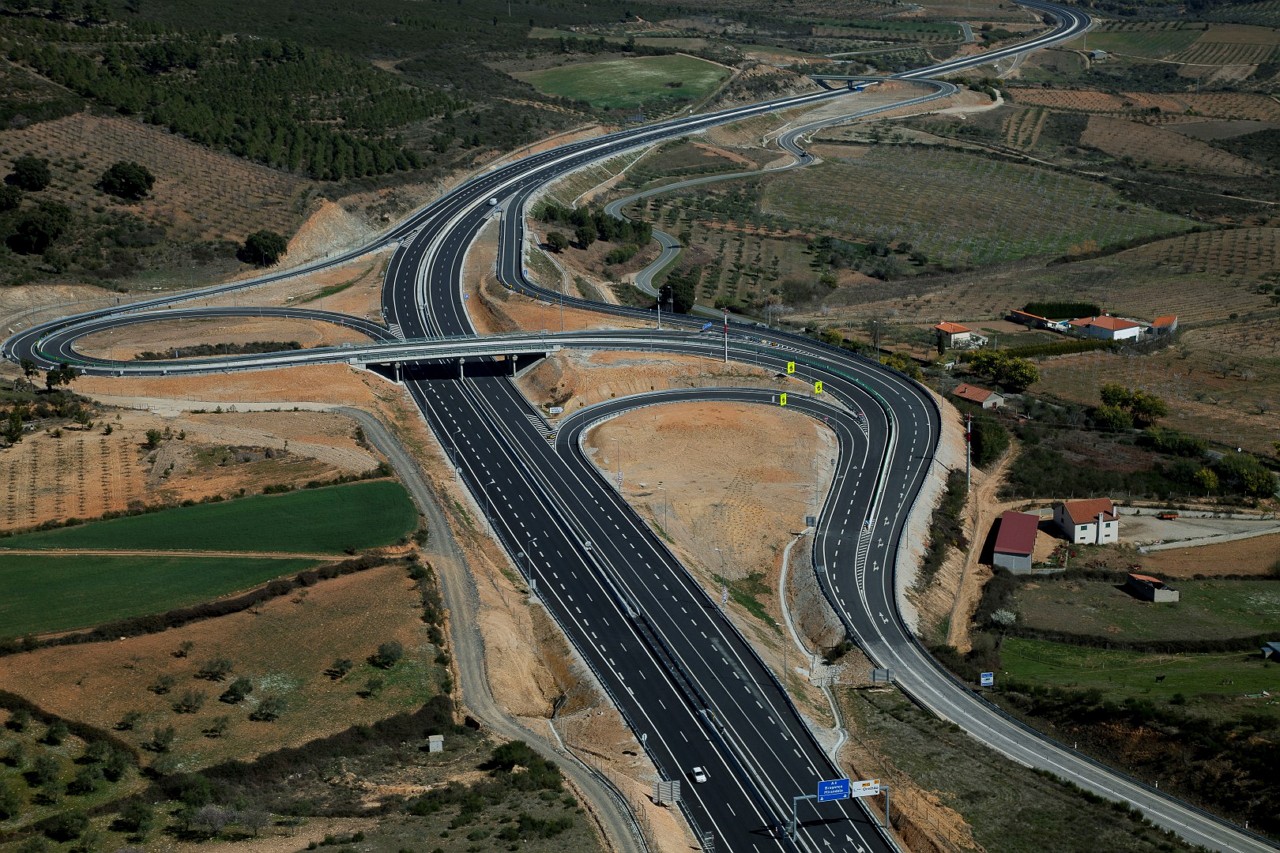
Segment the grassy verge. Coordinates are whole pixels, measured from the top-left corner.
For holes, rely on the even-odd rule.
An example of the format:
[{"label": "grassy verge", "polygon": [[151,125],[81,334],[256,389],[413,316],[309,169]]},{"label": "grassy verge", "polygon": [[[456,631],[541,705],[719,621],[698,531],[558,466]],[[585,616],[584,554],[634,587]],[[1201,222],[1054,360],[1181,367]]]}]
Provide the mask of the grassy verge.
[{"label": "grassy verge", "polygon": [[1028,685],[1102,691],[1110,699],[1121,702],[1132,699],[1163,702],[1217,717],[1237,717],[1244,713],[1270,714],[1280,719],[1280,706],[1269,703],[1263,692],[1275,689],[1280,665],[1263,660],[1257,653],[1232,652],[1213,654],[1159,654],[1088,648],[1045,641],[1010,637],[1002,643],[1001,658],[1005,675]]},{"label": "grassy verge", "polygon": [[711,93],[729,73],[724,67],[694,57],[675,55],[671,56],[641,57],[577,64],[517,75],[544,93],[589,103],[593,107],[603,109],[631,109],[662,100],[683,102],[696,100]]},{"label": "grassy verge", "polygon": [[730,600],[743,608],[767,625],[780,633],[778,625],[769,614],[758,596],[771,594],[772,590],[764,581],[764,575],[760,573],[753,573],[739,580],[729,580],[713,573],[714,580],[728,589]]},{"label": "grassy verge", "polygon": [[[1052,778],[1008,761],[977,743],[954,726],[928,715],[897,692],[849,691],[842,697],[860,746],[879,756],[892,753],[893,763],[881,756],[878,765],[857,768],[865,777],[868,773],[899,787],[892,794],[899,803],[908,789],[904,777],[937,796],[943,805],[958,812],[971,827],[973,840],[986,849],[1012,853],[1075,853],[1082,850],[1189,851],[1194,848],[1147,825],[1126,807],[1099,800]],[[938,819],[923,818],[922,823],[953,844],[967,849],[966,836],[955,827],[947,828],[943,815],[928,811]]]},{"label": "grassy verge", "polygon": [[0,600],[0,633],[8,636],[63,631],[181,607],[206,601],[315,566],[315,561],[302,559],[105,556],[91,555],[64,556],[7,555],[0,566],[0,585],[8,591]]},{"label": "grassy verge", "polygon": [[417,512],[401,484],[386,480],[366,482],[166,510],[149,514],[15,536],[0,541],[4,547],[18,549],[80,549],[338,553],[391,544],[411,532],[418,522]]}]

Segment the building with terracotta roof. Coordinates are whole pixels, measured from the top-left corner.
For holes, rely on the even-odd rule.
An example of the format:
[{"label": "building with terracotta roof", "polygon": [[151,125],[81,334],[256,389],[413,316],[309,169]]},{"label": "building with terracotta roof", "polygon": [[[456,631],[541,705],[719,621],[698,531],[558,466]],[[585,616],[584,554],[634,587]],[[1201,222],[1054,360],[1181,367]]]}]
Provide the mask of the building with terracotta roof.
[{"label": "building with terracotta roof", "polygon": [[954,396],[972,403],[978,404],[984,409],[990,409],[1003,406],[1005,401],[1003,396],[994,391],[963,383],[952,392]]},{"label": "building with terracotta roof", "polygon": [[944,321],[933,327],[943,346],[949,348],[971,349],[983,346],[987,343],[987,338],[958,323]]},{"label": "building with terracotta roof", "polygon": [[1073,330],[1090,337],[1106,340],[1117,340],[1136,339],[1140,337],[1143,331],[1142,325],[1133,321],[1105,315],[1095,317],[1083,318],[1070,321],[1069,325]]},{"label": "building with terracotta roof", "polygon": [[1177,330],[1178,324],[1178,319],[1176,315],[1164,315],[1154,319],[1151,324],[1150,331],[1155,334],[1171,334]]},{"label": "building with terracotta roof", "polygon": [[1106,498],[1060,502],[1054,505],[1054,521],[1071,543],[1078,544],[1110,544],[1118,541],[1119,523],[1113,502]]},{"label": "building with terracotta roof", "polygon": [[1028,571],[1032,568],[1032,557],[1038,533],[1039,516],[1011,511],[1006,511],[1001,515],[996,539],[993,550],[993,566],[1005,568],[1014,573]]},{"label": "building with terracotta roof", "polygon": [[1125,584],[1125,590],[1135,597],[1143,600],[1161,603],[1175,603],[1179,601],[1180,595],[1178,591],[1169,587],[1161,580],[1152,576],[1130,573]]}]

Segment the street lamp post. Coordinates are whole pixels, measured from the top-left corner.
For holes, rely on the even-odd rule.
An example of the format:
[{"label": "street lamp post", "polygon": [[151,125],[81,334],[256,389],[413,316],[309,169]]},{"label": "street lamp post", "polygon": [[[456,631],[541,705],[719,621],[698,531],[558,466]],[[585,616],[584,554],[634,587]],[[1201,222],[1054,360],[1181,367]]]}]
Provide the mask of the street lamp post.
[{"label": "street lamp post", "polygon": [[482,487],[484,492],[486,511],[486,522],[491,529],[493,529],[492,512],[492,499],[489,487],[496,485],[496,479],[492,479]]}]

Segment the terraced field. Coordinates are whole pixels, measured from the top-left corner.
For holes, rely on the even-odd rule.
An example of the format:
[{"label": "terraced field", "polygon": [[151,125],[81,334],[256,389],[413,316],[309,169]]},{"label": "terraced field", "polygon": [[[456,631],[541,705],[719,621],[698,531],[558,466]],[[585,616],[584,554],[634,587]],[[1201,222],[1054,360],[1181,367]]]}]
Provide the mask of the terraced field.
[{"label": "terraced field", "polygon": [[1163,113],[1182,114],[1193,113],[1201,117],[1280,122],[1280,102],[1261,94],[1224,92],[1163,94],[1128,92],[1117,94],[1078,89],[1015,88],[1010,89],[1013,100],[1017,103],[1041,106],[1060,111],[1111,114],[1149,113],[1154,109]]}]

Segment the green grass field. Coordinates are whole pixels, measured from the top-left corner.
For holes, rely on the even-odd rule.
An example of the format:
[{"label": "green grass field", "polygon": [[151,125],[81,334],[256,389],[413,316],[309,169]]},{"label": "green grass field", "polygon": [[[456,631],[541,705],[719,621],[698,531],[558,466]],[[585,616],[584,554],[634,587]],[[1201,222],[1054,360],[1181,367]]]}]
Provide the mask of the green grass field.
[{"label": "green grass field", "polygon": [[577,64],[516,75],[543,93],[588,102],[594,107],[606,109],[631,109],[662,100],[692,101],[709,94],[726,78],[729,72],[721,66],[696,58],[684,56],[657,56],[613,60]]},{"label": "green grass field", "polygon": [[338,554],[348,549],[364,549],[393,543],[416,528],[418,515],[404,488],[398,482],[372,481],[187,507],[61,529],[25,534],[0,540],[0,549],[85,549],[327,553]]},{"label": "green grass field", "polygon": [[[1280,664],[1264,661],[1256,651],[1206,654],[1153,654],[1088,648],[1037,640],[1006,638],[1000,651],[1005,676],[1024,683],[1080,690],[1099,689],[1108,700],[1119,702],[1127,698],[1168,702],[1180,693],[1189,709],[1215,716],[1234,717],[1249,711],[1280,716]],[[1247,698],[1249,694],[1261,694],[1265,689],[1272,697]]]},{"label": "green grass field", "polygon": [[1204,33],[1203,27],[1192,29],[1176,29],[1108,31],[1090,32],[1087,37],[1072,42],[1071,47],[1078,49],[1101,50],[1122,55],[1158,59],[1172,55],[1188,47]]},{"label": "green grass field", "polygon": [[858,238],[908,242],[935,263],[975,266],[993,264],[1030,256],[1054,256],[1081,249],[1100,248],[1144,236],[1187,231],[1190,221],[1126,201],[1104,184],[1053,171],[945,150],[879,145],[857,160],[830,162],[778,176],[768,182],[762,209],[801,225]]},{"label": "green grass field", "polygon": [[1014,601],[1023,624],[1033,628],[1099,636],[1123,640],[1219,639],[1250,636],[1274,630],[1280,625],[1280,581],[1184,580],[1172,582],[1180,592],[1179,603],[1157,605],[1139,601],[1107,582],[1049,581],[1019,588]]},{"label": "green grass field", "polygon": [[317,561],[302,559],[101,556],[64,556],[10,555],[0,561],[0,587],[7,591],[0,599],[0,635],[11,637],[81,628],[140,615],[151,614],[206,601],[312,567]]}]

